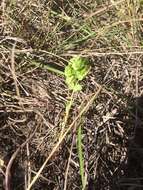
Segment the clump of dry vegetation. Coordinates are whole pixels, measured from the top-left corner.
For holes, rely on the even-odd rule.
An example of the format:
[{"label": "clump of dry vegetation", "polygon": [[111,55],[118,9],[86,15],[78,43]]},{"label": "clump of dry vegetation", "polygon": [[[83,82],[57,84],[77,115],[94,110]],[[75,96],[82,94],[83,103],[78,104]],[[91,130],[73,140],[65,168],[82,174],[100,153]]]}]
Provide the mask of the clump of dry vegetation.
[{"label": "clump of dry vegetation", "polygon": [[[115,190],[113,189],[125,190],[130,189],[139,190],[143,188],[143,166],[141,162],[143,157],[142,150],[143,146],[142,113],[143,59],[143,50],[142,46],[143,42],[143,0],[95,0],[67,0],[69,1],[61,0],[2,0],[0,6],[0,104],[0,189],[13,190],[39,190],[43,190],[47,189],[52,190],[76,190],[80,189],[95,190]],[[60,75],[68,63],[69,59],[76,55],[87,58],[90,64],[90,71],[82,83],[83,89],[73,94],[66,84],[64,75]],[[62,126],[71,96],[73,99],[64,128]],[[46,67],[52,67],[57,73],[50,71]],[[81,142],[82,152],[79,153],[78,147]],[[79,128],[81,141],[79,144]],[[82,162],[80,157],[82,153]],[[85,184],[83,188],[83,180]]]}]

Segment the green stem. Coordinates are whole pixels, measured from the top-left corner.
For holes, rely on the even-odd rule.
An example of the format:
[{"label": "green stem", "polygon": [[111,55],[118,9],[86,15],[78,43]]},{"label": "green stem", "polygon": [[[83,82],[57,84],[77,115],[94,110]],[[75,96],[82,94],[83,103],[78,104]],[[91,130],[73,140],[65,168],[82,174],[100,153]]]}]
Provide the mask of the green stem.
[{"label": "green stem", "polygon": [[79,160],[80,172],[82,184],[82,190],[84,190],[86,185],[86,181],[84,173],[84,159],[83,155],[82,142],[82,132],[81,123],[78,129],[77,141],[78,143],[78,154]]},{"label": "green stem", "polygon": [[74,94],[74,90],[71,95],[70,100],[67,102],[66,107],[64,120],[61,127],[61,131],[60,138],[61,138],[64,132],[69,116],[69,113],[71,109],[73,102]]},{"label": "green stem", "polygon": [[39,62],[34,61],[30,62],[31,65],[35,65],[36,66],[47,70],[55,73],[61,75],[65,75],[63,71],[60,70],[55,68],[48,65],[42,64]]}]

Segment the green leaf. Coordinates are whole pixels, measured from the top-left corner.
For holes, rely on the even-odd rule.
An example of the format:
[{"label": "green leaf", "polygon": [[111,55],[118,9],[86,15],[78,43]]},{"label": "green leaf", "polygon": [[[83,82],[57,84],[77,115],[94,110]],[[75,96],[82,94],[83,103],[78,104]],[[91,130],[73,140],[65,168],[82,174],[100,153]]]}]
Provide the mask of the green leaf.
[{"label": "green leaf", "polygon": [[80,81],[84,79],[88,73],[89,72],[89,68],[88,67],[84,67],[82,70],[76,71],[76,75],[78,80]]},{"label": "green leaf", "polygon": [[76,92],[77,91],[81,91],[82,90],[82,86],[79,84],[77,84],[75,85],[73,90]]},{"label": "green leaf", "polygon": [[71,63],[72,67],[75,71],[83,69],[87,63],[87,60],[86,59],[79,56],[77,56],[75,57],[70,60],[70,65]]},{"label": "green leaf", "polygon": [[65,67],[65,76],[69,77],[74,75],[74,71],[72,67],[70,66],[72,65],[69,65]]}]

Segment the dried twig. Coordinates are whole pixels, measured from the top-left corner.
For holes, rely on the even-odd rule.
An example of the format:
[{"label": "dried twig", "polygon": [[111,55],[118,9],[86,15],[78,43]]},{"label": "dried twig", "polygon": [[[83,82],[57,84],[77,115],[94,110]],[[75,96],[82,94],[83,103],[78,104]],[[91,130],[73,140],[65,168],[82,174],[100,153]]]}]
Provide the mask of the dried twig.
[{"label": "dried twig", "polygon": [[73,134],[71,148],[70,147],[70,152],[69,156],[66,170],[65,175],[64,189],[65,190],[67,189],[67,183],[68,175],[70,164],[72,153],[72,151],[75,139],[75,134]]},{"label": "dried twig", "polygon": [[10,190],[11,189],[10,185],[11,173],[11,168],[14,161],[16,157],[19,152],[32,138],[37,130],[37,129],[39,126],[38,124],[35,129],[28,139],[22,144],[20,146],[13,154],[10,159],[6,168],[5,179],[5,190]]},{"label": "dried twig", "polygon": [[17,78],[15,68],[15,48],[16,44],[14,44],[12,49],[11,60],[11,71],[13,78],[15,86],[17,96],[20,98],[20,93],[17,82]]},{"label": "dried twig", "polygon": [[110,9],[117,6],[118,5],[124,2],[126,0],[121,0],[119,1],[115,2],[117,3],[113,3],[106,7],[100,9],[95,12],[92,13],[87,15],[86,13],[85,15],[86,19],[85,17],[86,20],[90,19],[95,16],[109,10]]}]

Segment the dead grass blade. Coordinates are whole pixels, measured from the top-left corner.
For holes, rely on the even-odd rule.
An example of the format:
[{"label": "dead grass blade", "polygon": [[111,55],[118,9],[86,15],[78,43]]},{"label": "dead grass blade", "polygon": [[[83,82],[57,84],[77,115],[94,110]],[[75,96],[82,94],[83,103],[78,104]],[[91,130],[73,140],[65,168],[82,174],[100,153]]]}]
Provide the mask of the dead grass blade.
[{"label": "dead grass blade", "polygon": [[37,129],[39,126],[38,124],[33,132],[26,141],[22,144],[20,146],[13,154],[10,159],[6,168],[5,179],[5,190],[10,190],[11,189],[10,185],[11,175],[11,168],[14,161],[20,150],[32,139],[34,135],[37,130]]},{"label": "dead grass blade", "polygon": [[118,1],[116,3],[112,3],[112,4],[106,7],[100,9],[95,12],[92,13],[84,16],[87,18],[85,18],[86,20],[90,19],[95,16],[109,10],[110,9],[117,6],[118,5],[124,2],[126,0],[122,0]]},{"label": "dead grass blade", "polygon": [[17,96],[20,98],[20,93],[17,82],[17,78],[15,68],[15,48],[16,44],[14,44],[12,49],[11,60],[11,71],[13,78],[15,86]]}]

